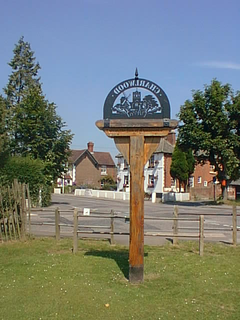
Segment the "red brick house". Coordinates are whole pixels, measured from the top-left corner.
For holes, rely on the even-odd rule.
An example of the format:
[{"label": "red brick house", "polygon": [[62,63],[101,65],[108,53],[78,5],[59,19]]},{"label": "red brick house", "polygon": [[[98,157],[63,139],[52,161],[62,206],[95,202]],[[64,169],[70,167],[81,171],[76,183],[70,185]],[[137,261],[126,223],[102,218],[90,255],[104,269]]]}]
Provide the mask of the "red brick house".
[{"label": "red brick house", "polygon": [[87,149],[79,150],[72,150],[69,158],[67,175],[71,176],[73,184],[80,186],[86,186],[100,188],[101,186],[101,178],[109,174],[116,182],[116,167],[114,162],[109,152],[100,152],[94,151],[94,143],[90,141],[87,145]]},{"label": "red brick house", "polygon": [[[172,155],[175,145],[175,132],[173,131],[166,137],[161,139],[160,143],[157,149],[146,164],[144,170],[144,188],[145,192],[150,193],[156,192],[157,196],[161,197],[163,193],[174,192],[179,192],[179,187],[175,180],[171,179],[170,170],[172,159]],[[195,170],[190,179],[190,199],[214,199],[214,195],[217,198],[221,193],[221,188],[220,184],[213,184],[213,177],[217,176],[212,167],[208,162],[203,166],[199,164],[195,166]],[[124,160],[121,154],[117,156],[118,160],[118,175],[117,179],[118,185],[118,190],[129,190],[130,178],[129,169]],[[182,187],[182,191],[184,191]]]}]

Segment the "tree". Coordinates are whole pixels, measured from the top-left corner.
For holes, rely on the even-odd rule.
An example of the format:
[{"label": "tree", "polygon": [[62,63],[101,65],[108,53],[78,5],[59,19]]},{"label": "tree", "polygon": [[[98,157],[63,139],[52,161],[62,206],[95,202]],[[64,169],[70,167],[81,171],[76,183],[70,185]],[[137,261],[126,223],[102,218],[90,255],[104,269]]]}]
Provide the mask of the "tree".
[{"label": "tree", "polygon": [[10,146],[12,155],[18,155],[17,150],[19,139],[17,132],[18,127],[19,123],[17,119],[17,113],[19,112],[20,104],[26,95],[28,95],[29,90],[33,88],[37,88],[41,91],[40,77],[38,77],[38,72],[40,68],[39,63],[35,63],[34,51],[32,51],[29,43],[24,41],[24,37],[21,37],[13,50],[14,56],[8,65],[12,68],[12,72],[9,78],[8,83],[4,89],[6,96],[7,102],[7,106],[9,110],[8,117],[8,132],[10,139]]},{"label": "tree", "polygon": [[170,174],[173,179],[177,179],[179,182],[179,192],[181,192],[181,186],[183,182],[186,187],[186,185],[189,174],[189,169],[188,164],[186,158],[186,154],[176,145],[173,152],[172,157],[172,161],[170,169]]},{"label": "tree", "polygon": [[193,97],[191,101],[188,99],[180,109],[179,118],[181,122],[179,129],[178,143],[180,147],[191,148],[199,163],[204,163],[208,161],[214,166],[217,173],[217,178],[222,184],[222,190],[224,198],[226,198],[226,189],[223,180],[229,182],[238,178],[240,175],[239,167],[240,163],[240,138],[239,134],[240,130],[240,92],[234,94],[229,84],[223,85],[215,79],[209,85],[205,85],[204,91],[193,91]]},{"label": "tree", "polygon": [[6,118],[7,112],[6,105],[6,101],[0,94],[0,168],[5,163],[6,159],[8,156],[8,139],[6,125]]},{"label": "tree", "polygon": [[40,89],[41,87],[40,81],[40,77],[38,77],[38,72],[40,68],[39,63],[35,63],[34,51],[32,51],[29,43],[24,41],[24,37],[21,37],[15,47],[13,51],[14,55],[13,59],[10,61],[9,66],[13,69],[12,73],[9,77],[9,81],[7,85],[4,89],[4,91],[7,97],[10,107],[18,105],[26,94],[28,93],[29,89],[36,87]]},{"label": "tree", "polygon": [[48,177],[47,182],[54,181],[64,171],[64,167],[68,159],[69,147],[73,136],[70,131],[64,129],[65,124],[56,112],[56,105],[47,101],[42,92],[40,81],[38,74],[40,68],[39,63],[35,63],[34,53],[31,49],[30,44],[21,37],[14,50],[14,56],[9,65],[13,68],[12,73],[9,77],[9,81],[4,90],[6,94],[7,105],[9,110],[9,114],[7,127],[10,140],[10,150],[12,155],[21,156],[26,156],[28,155],[34,159],[40,159],[44,161],[45,165],[45,173]]},{"label": "tree", "polygon": [[19,124],[16,130],[17,135],[16,147],[15,151],[22,156],[30,155],[33,159],[42,159],[45,163],[45,173],[51,180],[55,181],[57,177],[59,177],[64,170],[64,167],[68,160],[70,144],[73,136],[69,130],[64,130],[65,124],[62,120],[56,113],[56,107],[54,103],[49,103],[43,96],[38,88],[31,88],[28,93],[27,96],[22,99],[19,110],[16,114],[16,118]]}]

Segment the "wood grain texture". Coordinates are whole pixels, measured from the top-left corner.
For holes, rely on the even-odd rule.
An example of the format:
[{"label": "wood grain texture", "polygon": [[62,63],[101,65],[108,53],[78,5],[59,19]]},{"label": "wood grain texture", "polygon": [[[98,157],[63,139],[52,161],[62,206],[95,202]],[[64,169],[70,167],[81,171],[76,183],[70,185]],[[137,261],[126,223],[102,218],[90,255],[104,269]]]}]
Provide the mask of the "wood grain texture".
[{"label": "wood grain texture", "polygon": [[135,137],[130,137],[130,191],[131,189],[130,198],[130,233],[129,256],[129,261],[130,267],[139,267],[143,266],[144,260],[144,174],[143,170],[144,166],[144,137],[140,135]]},{"label": "wood grain texture", "polygon": [[117,148],[129,165],[130,162],[129,157],[129,150],[130,138],[128,137],[115,137],[114,140]]}]

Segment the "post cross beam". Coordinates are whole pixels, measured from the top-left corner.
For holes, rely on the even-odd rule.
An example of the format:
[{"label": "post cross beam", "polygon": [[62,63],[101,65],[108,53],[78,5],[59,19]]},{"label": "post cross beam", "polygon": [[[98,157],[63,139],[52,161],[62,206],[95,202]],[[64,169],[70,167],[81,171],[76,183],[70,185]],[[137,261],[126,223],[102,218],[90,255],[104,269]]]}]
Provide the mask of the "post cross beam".
[{"label": "post cross beam", "polygon": [[161,119],[125,119],[117,120],[100,120],[96,122],[96,125],[99,129],[104,131],[107,136],[113,138],[117,147],[130,166],[130,232],[129,255],[129,281],[132,283],[136,283],[143,282],[144,276],[144,166],[152,154],[158,147],[161,138],[167,136],[170,131],[177,127],[177,120],[170,120],[166,121]]}]

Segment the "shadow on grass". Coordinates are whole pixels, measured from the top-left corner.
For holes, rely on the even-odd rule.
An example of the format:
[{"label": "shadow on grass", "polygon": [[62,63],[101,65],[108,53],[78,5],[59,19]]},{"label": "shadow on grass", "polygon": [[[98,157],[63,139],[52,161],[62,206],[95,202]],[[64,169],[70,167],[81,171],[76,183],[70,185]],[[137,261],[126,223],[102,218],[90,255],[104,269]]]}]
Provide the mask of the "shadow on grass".
[{"label": "shadow on grass", "polygon": [[[126,279],[129,279],[129,251],[127,250],[116,251],[116,250],[107,251],[95,250],[91,250],[87,252],[86,251],[85,256],[103,257],[102,258],[112,259],[115,260],[116,263]],[[144,253],[144,257],[148,256],[148,253]]]}]

